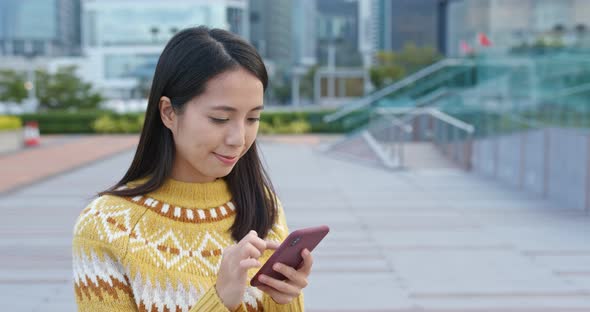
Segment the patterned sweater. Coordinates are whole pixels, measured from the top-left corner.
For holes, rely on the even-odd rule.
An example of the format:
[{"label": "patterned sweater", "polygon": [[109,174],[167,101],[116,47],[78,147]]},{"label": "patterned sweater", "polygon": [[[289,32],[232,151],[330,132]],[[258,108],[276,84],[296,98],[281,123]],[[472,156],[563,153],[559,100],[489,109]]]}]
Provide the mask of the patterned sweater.
[{"label": "patterned sweater", "polygon": [[[80,311],[228,311],[219,298],[214,287],[223,249],[237,242],[231,238],[229,230],[234,221],[236,208],[231,200],[231,194],[225,181],[220,179],[210,183],[186,183],[169,179],[159,190],[145,195],[129,198],[107,195],[96,198],[82,212],[74,228],[73,251],[73,264],[76,300]],[[285,305],[276,304],[272,298],[258,289],[248,285],[241,306],[235,311],[304,311],[302,295]],[[281,242],[286,238],[288,231],[283,210],[279,205],[278,218],[266,239]],[[270,256],[273,251],[267,250],[259,260],[263,264]],[[251,279],[258,269],[252,269],[248,273]],[[135,185],[131,182],[127,187]]]}]

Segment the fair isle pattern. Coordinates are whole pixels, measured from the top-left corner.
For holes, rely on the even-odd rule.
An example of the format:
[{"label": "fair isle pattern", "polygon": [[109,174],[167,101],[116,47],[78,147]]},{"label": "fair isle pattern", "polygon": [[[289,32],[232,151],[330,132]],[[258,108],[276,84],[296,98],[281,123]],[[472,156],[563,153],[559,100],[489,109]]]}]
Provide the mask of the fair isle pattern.
[{"label": "fair isle pattern", "polygon": [[[200,297],[204,295],[208,287],[200,286],[196,287],[192,284],[186,285],[178,281],[174,283],[168,280],[162,285],[157,281],[152,284],[152,279],[138,272],[131,282],[123,273],[123,268],[113,259],[106,254],[100,259],[94,251],[89,255],[82,252],[74,257],[74,274],[75,292],[79,301],[90,301],[94,296],[102,301],[109,299],[120,299],[120,292],[134,299],[139,311],[188,311],[193,307]],[[243,301],[247,311],[261,311],[263,294],[256,288],[248,286],[244,295]]]},{"label": "fair isle pattern", "polygon": [[[224,194],[219,193],[223,200],[211,200],[217,203],[225,202],[227,217],[221,218],[223,211],[217,210],[208,216],[218,216],[202,222],[182,220],[190,214],[171,202],[155,203],[153,198],[145,197],[138,201],[116,196],[107,195],[96,198],[82,211],[74,228],[73,260],[75,296],[80,311],[152,311],[156,312],[175,311],[227,311],[213,287],[221,262],[222,250],[235,243],[229,230],[235,216],[235,208]],[[279,305],[258,289],[248,285],[238,312],[253,311],[303,311],[303,297],[288,305]],[[277,219],[266,238],[280,243],[288,233],[282,208],[279,203]],[[198,199],[194,202],[185,200],[181,201],[185,207],[199,207]],[[175,189],[171,187],[170,193],[161,194],[174,201]],[[166,203],[169,211],[179,211],[174,215],[161,213]],[[263,254],[262,263],[272,252]],[[192,209],[194,217],[199,215],[196,209]],[[253,276],[255,270],[250,270],[249,277]]]},{"label": "fair isle pattern", "polygon": [[[112,242],[116,239],[129,237],[129,245],[128,252],[132,254],[146,251],[149,256],[149,260],[157,267],[163,267],[167,269],[172,269],[182,272],[186,270],[187,266],[191,269],[188,273],[197,274],[204,276],[216,275],[220,264],[223,249],[237,242],[224,239],[219,233],[207,231],[196,233],[194,237],[184,237],[181,232],[172,228],[159,227],[154,229],[147,218],[142,219],[132,230],[130,223],[130,209],[122,209],[123,205],[107,205],[102,203],[103,197],[98,197],[83,211],[74,233],[79,234],[87,226],[94,228],[101,241]],[[280,243],[276,238],[284,229],[280,224],[276,223],[268,234],[268,239]]]},{"label": "fair isle pattern", "polygon": [[103,203],[105,201],[105,197],[98,197],[90,203],[88,207],[83,210],[74,229],[74,235],[80,234],[87,227],[93,228],[93,232],[98,233],[98,238],[102,241],[110,243],[117,239],[129,236],[131,228],[131,209],[120,204],[112,204],[108,205]]},{"label": "fair isle pattern", "polygon": [[[129,254],[135,254],[142,253],[144,259],[148,256],[147,260],[157,267],[162,267],[168,270],[173,269],[177,271],[201,275],[202,276],[211,276],[216,274],[221,258],[222,250],[230,244],[214,232],[206,232],[195,233],[195,237],[185,238],[182,233],[171,228],[163,228],[153,229],[147,221],[142,220],[137,224],[129,241]],[[188,265],[189,270],[185,271]]]},{"label": "fair isle pattern", "polygon": [[[196,232],[189,236],[174,228],[170,227],[161,227],[154,229],[146,218],[138,222],[130,236],[128,251],[130,255],[138,254],[142,254],[144,261],[148,261],[157,267],[162,267],[168,270],[173,270],[186,273],[204,276],[215,276],[219,268],[223,249],[237,242],[228,238],[224,238],[221,234],[215,231],[208,231]],[[280,243],[278,236],[272,229],[268,236],[268,240]],[[272,228],[280,228],[279,224]],[[149,257],[145,257],[146,253]]]},{"label": "fair isle pattern", "polygon": [[235,206],[231,201],[218,207],[207,209],[185,208],[183,207],[173,206],[150,197],[140,195],[133,197],[123,197],[127,200],[151,209],[159,214],[178,221],[196,223],[208,223],[218,221],[233,216],[235,213]]},{"label": "fair isle pattern", "polygon": [[[200,297],[204,295],[208,288],[203,286],[185,285],[180,282],[175,283],[175,287],[170,281],[166,281],[165,285],[161,285],[158,281],[152,284],[149,277],[142,277],[140,273],[131,282],[134,294],[137,294],[135,301],[140,311],[188,311],[193,307]],[[261,311],[262,303],[262,292],[255,288],[248,286],[244,295],[243,300],[246,307],[247,311]]]},{"label": "fair isle pattern", "polygon": [[119,299],[118,290],[129,296],[133,294],[128,278],[121,273],[122,269],[119,264],[106,254],[102,256],[103,260],[100,260],[96,253],[92,252],[88,255],[83,252],[79,254],[74,254],[75,258],[73,262],[74,279],[75,293],[79,300],[91,300],[93,295],[103,301],[107,295],[114,299]]}]

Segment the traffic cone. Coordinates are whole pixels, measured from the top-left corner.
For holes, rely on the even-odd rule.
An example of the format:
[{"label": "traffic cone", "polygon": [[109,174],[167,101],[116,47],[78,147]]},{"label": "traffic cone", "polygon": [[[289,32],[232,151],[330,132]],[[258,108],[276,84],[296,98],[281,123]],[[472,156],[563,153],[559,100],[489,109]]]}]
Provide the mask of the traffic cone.
[{"label": "traffic cone", "polygon": [[24,134],[24,142],[26,147],[30,147],[39,146],[40,144],[40,134],[38,124],[36,121],[29,121],[25,123]]}]

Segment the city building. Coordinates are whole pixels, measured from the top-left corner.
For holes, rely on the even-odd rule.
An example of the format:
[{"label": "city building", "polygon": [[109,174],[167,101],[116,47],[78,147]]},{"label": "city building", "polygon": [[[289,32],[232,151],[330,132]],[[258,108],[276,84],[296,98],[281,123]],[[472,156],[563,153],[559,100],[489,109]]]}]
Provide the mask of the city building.
[{"label": "city building", "polygon": [[76,55],[80,55],[80,0],[1,0],[0,5],[0,57],[22,56],[50,57]]},{"label": "city building", "polygon": [[236,33],[247,40],[249,36],[248,1],[228,0],[211,1],[203,0],[178,0],[171,6],[169,1],[159,0],[84,0],[82,4],[82,45],[84,60],[79,63],[81,67],[80,72],[85,80],[90,81],[109,98],[130,98],[145,97],[160,54],[168,40],[179,30],[187,27],[203,25],[214,28],[223,28]]},{"label": "city building", "polygon": [[562,45],[566,46],[583,45],[588,46],[587,30],[590,25],[590,1],[582,0],[450,0],[447,7],[447,51],[450,56],[459,56],[464,54],[465,50],[473,49],[488,53],[506,53],[516,48],[535,45]]}]

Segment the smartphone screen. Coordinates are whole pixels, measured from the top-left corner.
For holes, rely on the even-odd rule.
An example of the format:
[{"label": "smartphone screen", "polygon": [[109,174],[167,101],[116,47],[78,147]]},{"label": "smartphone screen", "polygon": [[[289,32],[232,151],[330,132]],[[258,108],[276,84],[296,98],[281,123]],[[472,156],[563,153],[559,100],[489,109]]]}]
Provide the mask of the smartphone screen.
[{"label": "smartphone screen", "polygon": [[297,269],[302,265],[303,259],[301,254],[304,249],[308,249],[310,253],[329,232],[329,227],[325,225],[320,226],[296,230],[289,235],[254,276],[249,283],[253,286],[257,286],[262,284],[258,281],[258,275],[263,274],[280,280],[284,280],[287,278],[272,268],[273,264],[278,262],[292,267]]}]

